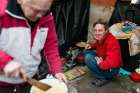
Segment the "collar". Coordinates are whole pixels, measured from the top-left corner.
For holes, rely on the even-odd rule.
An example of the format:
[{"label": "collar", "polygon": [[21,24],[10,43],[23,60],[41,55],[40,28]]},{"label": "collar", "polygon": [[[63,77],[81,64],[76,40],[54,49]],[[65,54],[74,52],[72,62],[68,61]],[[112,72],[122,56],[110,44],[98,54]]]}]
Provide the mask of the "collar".
[{"label": "collar", "polygon": [[7,13],[12,16],[20,19],[25,19],[24,15],[19,4],[18,5],[17,0],[9,0],[9,2],[7,6],[6,13]]},{"label": "collar", "polygon": [[[12,16],[19,19],[23,19],[26,20],[26,19],[23,12],[22,11],[21,7],[20,6],[17,2],[17,0],[9,0],[7,7],[6,12],[7,13]],[[49,15],[50,14],[51,14],[50,10],[49,9],[45,16]]]}]

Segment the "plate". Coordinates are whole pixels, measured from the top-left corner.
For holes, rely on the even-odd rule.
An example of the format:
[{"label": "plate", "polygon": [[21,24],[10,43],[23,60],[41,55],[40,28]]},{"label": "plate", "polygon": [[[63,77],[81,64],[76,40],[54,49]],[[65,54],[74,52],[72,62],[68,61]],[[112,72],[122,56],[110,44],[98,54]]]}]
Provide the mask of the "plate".
[{"label": "plate", "polygon": [[55,78],[51,78],[47,79],[43,79],[39,81],[42,82],[52,86],[53,87],[48,90],[46,91],[43,91],[39,89],[34,86],[31,87],[30,93],[68,93],[68,89],[65,83]]},{"label": "plate", "polygon": [[76,46],[79,47],[84,48],[85,47],[87,43],[85,42],[80,42],[76,43]]}]

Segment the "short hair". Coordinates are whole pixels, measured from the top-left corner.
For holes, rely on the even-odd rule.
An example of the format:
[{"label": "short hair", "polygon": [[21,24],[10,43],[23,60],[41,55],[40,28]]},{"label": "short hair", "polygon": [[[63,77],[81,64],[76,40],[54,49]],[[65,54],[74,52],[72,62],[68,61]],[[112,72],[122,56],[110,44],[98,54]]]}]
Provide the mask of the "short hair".
[{"label": "short hair", "polygon": [[93,25],[94,28],[96,24],[102,24],[104,26],[105,30],[108,30],[109,27],[107,22],[104,22],[100,20],[96,21]]},{"label": "short hair", "polygon": [[[25,0],[29,3],[35,4],[40,2],[44,3],[48,0]],[[53,2],[54,0],[51,1]]]}]

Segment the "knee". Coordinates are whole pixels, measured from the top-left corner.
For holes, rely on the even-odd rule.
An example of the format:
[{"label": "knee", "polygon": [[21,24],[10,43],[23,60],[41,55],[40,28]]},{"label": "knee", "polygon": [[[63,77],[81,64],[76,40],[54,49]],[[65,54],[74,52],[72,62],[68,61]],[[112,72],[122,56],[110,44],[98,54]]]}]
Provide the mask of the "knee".
[{"label": "knee", "polygon": [[89,54],[85,54],[85,60],[86,62],[91,60],[92,57],[93,59],[93,55]]},{"label": "knee", "polygon": [[96,61],[93,55],[87,54],[85,57],[85,64],[88,65],[96,65]]}]

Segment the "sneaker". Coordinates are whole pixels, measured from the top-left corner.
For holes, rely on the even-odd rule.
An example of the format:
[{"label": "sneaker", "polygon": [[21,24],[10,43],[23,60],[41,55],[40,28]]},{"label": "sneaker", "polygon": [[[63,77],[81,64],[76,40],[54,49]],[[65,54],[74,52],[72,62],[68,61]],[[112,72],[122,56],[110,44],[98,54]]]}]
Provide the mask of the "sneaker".
[{"label": "sneaker", "polygon": [[99,80],[97,79],[93,81],[92,84],[98,87],[100,87],[108,83],[110,81],[108,80],[104,80],[106,79]]}]

